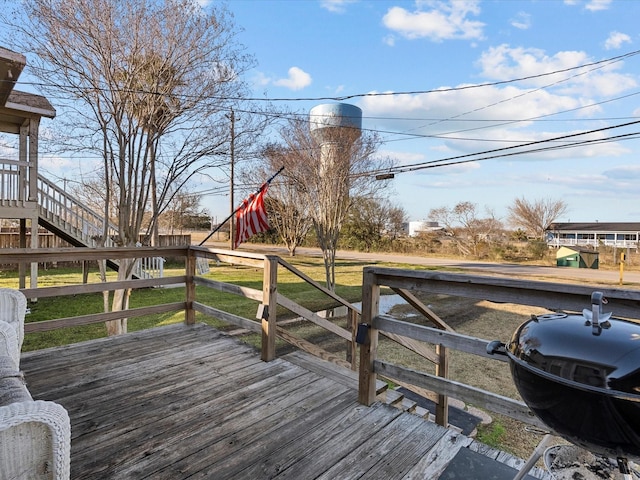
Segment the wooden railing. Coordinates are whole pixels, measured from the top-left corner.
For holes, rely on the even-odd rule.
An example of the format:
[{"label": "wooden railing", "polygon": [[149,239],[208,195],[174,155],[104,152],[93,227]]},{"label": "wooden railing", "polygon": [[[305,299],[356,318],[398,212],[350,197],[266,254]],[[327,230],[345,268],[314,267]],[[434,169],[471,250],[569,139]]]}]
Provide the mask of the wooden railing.
[{"label": "wooden railing", "polygon": [[[26,323],[25,334],[68,327],[92,324],[123,318],[133,319],[145,315],[184,311],[185,324],[195,324],[197,312],[261,335],[261,358],[267,362],[276,358],[276,337],[312,354],[347,368],[357,369],[356,336],[362,340],[359,358],[359,401],[368,405],[375,401],[379,390],[378,377],[392,380],[433,398],[437,402],[436,419],[442,426],[447,424],[448,398],[452,397],[533,425],[543,426],[521,401],[448,379],[450,349],[500,361],[506,360],[503,356],[491,356],[486,353],[487,340],[463,335],[453,331],[414,295],[418,291],[506,303],[544,307],[550,310],[582,311],[595,287],[449,273],[365,267],[363,273],[362,312],[333,292],[329,291],[292,265],[277,256],[188,246],[184,247],[158,247],[86,249],[15,249],[0,252],[0,264],[27,262],[48,263],[73,259],[94,260],[151,257],[185,258],[184,271],[177,275],[141,279],[23,289],[27,298],[33,299],[153,287],[184,286],[184,300],[163,304],[159,295],[159,304],[118,312],[106,312]],[[286,272],[328,296],[333,302],[347,307],[350,326],[346,330],[282,294],[278,287],[278,272]],[[345,340],[345,354],[330,352],[294,334],[279,324],[284,309],[319,326]],[[262,269],[262,288],[252,288],[215,280],[215,269],[206,276],[198,274],[198,259]],[[380,287],[390,287],[437,327],[428,327],[401,321],[379,313]],[[386,361],[378,355],[378,335],[384,335],[436,365],[435,374],[415,370]],[[227,311],[197,296],[196,286],[246,298],[256,302],[257,318],[247,318]],[[608,307],[618,317],[640,319],[640,291],[597,287],[609,301]]]},{"label": "wooden railing", "polygon": [[25,184],[26,172],[28,163],[7,159],[0,159],[0,199],[3,205],[15,205],[20,201],[28,200],[25,189],[21,188],[21,185]]},{"label": "wooden railing", "polygon": [[[125,317],[129,319],[151,314],[184,311],[186,324],[193,324],[197,312],[262,335],[262,360],[269,361],[276,357],[276,337],[282,338],[288,342],[314,355],[355,370],[357,358],[355,352],[354,331],[346,330],[321,317],[307,308],[287,298],[278,291],[278,268],[285,269],[314,288],[322,292],[336,302],[347,307],[353,328],[358,322],[358,310],[346,300],[326,289],[297,269],[277,256],[265,255],[192,246],[172,247],[107,248],[95,249],[76,248],[60,249],[13,249],[9,251],[0,251],[0,264],[17,264],[24,262],[46,263],[83,260],[90,261],[131,258],[137,259],[167,257],[186,259],[184,274],[160,277],[26,289],[21,289],[29,299],[35,299],[128,289],[185,285],[185,301],[129,309],[125,312],[115,311],[26,323],[25,333],[48,331],[67,327],[85,325],[115,320]],[[277,324],[278,305],[300,317],[324,328],[347,341],[346,355],[342,358],[294,335]],[[199,258],[227,264],[246,266],[263,270],[262,290],[255,289],[217,281],[198,274],[197,264]],[[258,319],[248,319],[198,301],[195,286],[202,286],[223,292],[238,295],[255,301],[260,314]]]},{"label": "wooden railing", "polygon": [[[243,265],[263,269],[263,286],[262,291],[221,282],[194,275],[194,284],[246,297],[261,302],[258,310],[260,323],[196,302],[193,305],[194,310],[213,317],[221,319],[240,327],[262,334],[262,359],[268,361],[275,358],[275,342],[277,336],[291,344],[314,355],[342,366],[356,370],[357,364],[355,329],[358,322],[359,311],[349,302],[319,284],[292,265],[277,256],[255,254],[243,252],[219,250],[193,246],[189,248],[195,258],[202,257],[219,262]],[[350,331],[342,328],[312,311],[286,297],[277,290],[278,266],[290,272],[309,285],[325,294],[334,301],[347,308]],[[314,345],[302,338],[294,336],[288,331],[277,325],[277,309],[278,305],[302,318],[315,324],[345,339],[347,343],[345,359],[340,358],[334,354]],[[195,259],[193,268],[195,272]]]},{"label": "wooden railing", "polygon": [[[376,381],[378,376],[397,382],[421,393],[432,392],[436,394],[436,422],[447,426],[447,400],[449,396],[530,424],[546,428],[529,410],[523,402],[457,382],[448,378],[449,358],[447,350],[452,349],[499,361],[508,361],[504,356],[487,354],[486,349],[489,341],[460,334],[452,331],[427,307],[414,297],[409,291],[416,291],[546,308],[551,311],[567,311],[580,312],[588,306],[593,290],[602,291],[608,301],[608,310],[623,318],[640,319],[640,291],[513,279],[438,272],[366,267],[363,272],[362,331],[363,340],[360,353],[359,398],[361,403],[369,405],[376,400]],[[392,338],[436,365],[436,375],[393,364],[378,358],[379,333]],[[378,312],[380,286],[389,287],[404,297],[421,313],[435,324],[436,328],[399,321]]]}]

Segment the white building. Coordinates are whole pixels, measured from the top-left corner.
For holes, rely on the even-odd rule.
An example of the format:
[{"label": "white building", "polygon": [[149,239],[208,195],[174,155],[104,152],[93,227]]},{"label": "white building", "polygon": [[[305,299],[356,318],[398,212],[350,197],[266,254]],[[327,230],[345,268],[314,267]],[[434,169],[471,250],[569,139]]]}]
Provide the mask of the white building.
[{"label": "white building", "polygon": [[437,222],[427,221],[413,221],[409,223],[408,233],[410,237],[414,237],[420,233],[424,233],[443,229]]},{"label": "white building", "polygon": [[572,246],[586,246],[597,247],[601,245],[622,248],[633,248],[637,249],[640,236],[640,223],[632,222],[597,222],[593,223],[552,223],[546,233],[547,244],[551,247]]}]

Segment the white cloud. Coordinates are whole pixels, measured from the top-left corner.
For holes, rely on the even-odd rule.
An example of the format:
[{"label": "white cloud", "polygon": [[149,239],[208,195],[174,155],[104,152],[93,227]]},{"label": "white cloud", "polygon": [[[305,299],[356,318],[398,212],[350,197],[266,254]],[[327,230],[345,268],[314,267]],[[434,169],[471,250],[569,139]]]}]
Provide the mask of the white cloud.
[{"label": "white cloud", "polygon": [[612,0],[590,0],[592,1],[588,2],[585,8],[588,10],[593,11],[597,11],[604,10],[608,9],[610,5]]},{"label": "white cloud", "polygon": [[[369,96],[362,99],[359,105],[371,118],[377,118],[375,128],[389,132],[399,132],[398,136],[386,135],[387,140],[408,139],[408,135],[413,135],[430,137],[431,158],[448,158],[464,153],[474,153],[539,141],[543,142],[554,138],[581,132],[577,130],[539,130],[540,124],[529,120],[579,108],[586,102],[583,98],[570,95],[560,95],[540,89],[524,89],[509,85],[452,90],[448,89],[422,94]],[[584,158],[595,158],[599,156],[619,156],[629,152],[619,142],[591,143],[580,147],[537,152],[505,158],[516,162],[523,161]],[[606,134],[575,137],[573,141],[603,138]],[[528,146],[526,150],[533,150],[537,146]],[[551,145],[542,143],[538,147]]]},{"label": "white cloud", "polygon": [[586,3],[582,0],[564,0],[564,5],[574,6],[578,6],[584,4],[584,9],[592,12],[605,10],[609,9],[612,0],[587,0]]},{"label": "white cloud", "polygon": [[425,159],[425,155],[421,153],[417,152],[409,152],[382,149],[378,151],[378,155],[382,157],[387,157],[392,158],[396,161],[398,166],[407,165],[423,162]]},{"label": "white cloud", "polygon": [[261,86],[265,86],[270,84],[272,80],[262,72],[258,72],[254,77],[253,81],[256,85]]},{"label": "white cloud", "polygon": [[[467,16],[480,14],[479,2],[475,0],[459,0],[450,2],[438,1],[416,2],[416,10],[411,12],[401,7],[391,7],[383,17],[383,24],[389,29],[408,39],[427,38],[436,42],[452,39],[482,39],[484,23],[478,21],[470,20]],[[423,5],[431,7],[431,10],[422,10]]]},{"label": "white cloud", "polygon": [[612,31],[609,36],[605,42],[605,48],[608,50],[614,49],[618,49],[625,43],[632,43],[630,36],[620,32]]},{"label": "white cloud", "polygon": [[603,172],[603,174],[607,179],[624,180],[637,182],[638,179],[640,179],[640,166],[636,165],[622,165]]},{"label": "white cloud", "polygon": [[[512,86],[503,87],[487,86],[488,87],[453,90],[445,89],[428,94],[369,96],[361,100],[360,107],[371,117],[386,119],[384,125],[376,125],[380,130],[403,132],[419,135],[447,135],[448,138],[440,140],[450,145],[455,144],[455,150],[482,151],[495,147],[495,144],[490,145],[492,139],[501,146],[511,145],[515,142],[534,140],[528,132],[522,132],[531,122],[505,123],[505,119],[533,118],[579,107],[580,101],[569,96],[554,95],[542,90],[533,91],[525,90]],[[454,139],[461,137],[469,139],[461,143]]]},{"label": "white cloud", "polygon": [[[482,53],[477,63],[481,70],[481,75],[489,79],[502,80],[507,80],[538,75],[575,67],[588,62],[587,53],[575,51],[567,51],[559,52],[552,56],[548,56],[543,50],[535,48],[525,48],[521,47],[511,48],[507,43],[496,47],[492,47]],[[542,83],[549,82],[548,78],[540,80]]]},{"label": "white cloud", "polygon": [[274,85],[288,88],[292,90],[300,90],[308,86],[312,83],[312,79],[310,75],[298,67],[293,66],[289,69],[287,78],[275,80],[273,83]]},{"label": "white cloud", "polygon": [[321,7],[331,12],[336,13],[344,13],[348,4],[354,3],[358,0],[321,0],[320,3]]},{"label": "white cloud", "polygon": [[[595,69],[586,68],[569,71],[563,71],[568,69],[592,62],[585,52],[575,51],[562,51],[550,56],[540,49],[530,48],[512,48],[508,45],[504,44],[497,47],[493,47],[483,52],[477,63],[481,70],[481,74],[486,78],[499,81],[503,81],[527,77],[533,77],[519,83],[520,86],[545,87],[553,88],[559,93],[576,96],[608,96],[615,95],[636,87],[637,83],[632,76],[618,73],[614,70],[623,67],[621,62],[607,66]],[[540,77],[538,75],[557,71],[561,73]]]},{"label": "white cloud", "polygon": [[67,169],[76,166],[76,162],[73,161],[68,158],[65,158],[57,156],[42,156],[40,159],[40,167],[44,169],[56,171],[63,172]]},{"label": "white cloud", "polygon": [[527,13],[523,12],[519,12],[515,17],[510,20],[511,25],[516,28],[523,30],[528,30],[531,26],[531,15]]},{"label": "white cloud", "polygon": [[[612,1],[613,0],[590,0],[586,2],[585,9],[591,11],[599,11],[608,9]],[[574,6],[582,4],[582,0],[563,0],[566,5]]]},{"label": "white cloud", "polygon": [[270,77],[260,72],[256,74],[253,81],[255,85],[262,86],[273,85],[290,89],[295,91],[300,90],[308,86],[312,83],[312,76],[297,66],[289,68],[287,77],[278,79]]}]

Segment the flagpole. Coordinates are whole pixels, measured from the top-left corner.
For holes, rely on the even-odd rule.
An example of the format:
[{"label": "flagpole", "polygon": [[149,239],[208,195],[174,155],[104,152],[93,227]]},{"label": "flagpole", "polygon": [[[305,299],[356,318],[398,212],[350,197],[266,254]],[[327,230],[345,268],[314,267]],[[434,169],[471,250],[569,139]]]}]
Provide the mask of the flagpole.
[{"label": "flagpole", "polygon": [[[206,238],[199,243],[198,246],[202,246],[206,241],[234,216],[241,207],[242,209],[242,203],[226,218],[213,230],[208,234]],[[285,167],[283,165],[279,170],[260,186],[260,188],[256,190],[255,194],[258,194],[264,187],[266,185],[270,184],[273,179],[283,171]],[[230,232],[230,237],[234,233]]]}]

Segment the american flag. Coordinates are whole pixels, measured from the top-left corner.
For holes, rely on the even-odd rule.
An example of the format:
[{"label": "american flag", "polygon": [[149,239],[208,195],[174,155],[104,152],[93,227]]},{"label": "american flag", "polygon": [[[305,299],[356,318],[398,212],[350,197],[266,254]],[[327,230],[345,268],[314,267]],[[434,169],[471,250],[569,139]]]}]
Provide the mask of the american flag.
[{"label": "american flag", "polygon": [[269,185],[267,181],[260,189],[257,193],[253,193],[246,198],[236,212],[236,224],[234,244],[234,248],[236,248],[255,234],[265,231],[269,229],[269,225],[264,203],[264,196],[266,193]]}]

